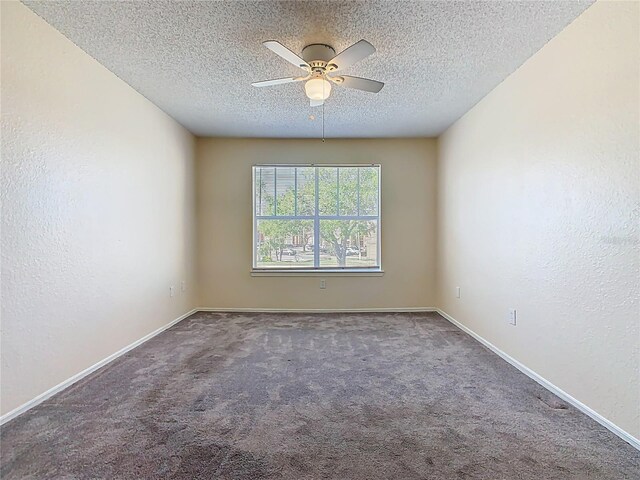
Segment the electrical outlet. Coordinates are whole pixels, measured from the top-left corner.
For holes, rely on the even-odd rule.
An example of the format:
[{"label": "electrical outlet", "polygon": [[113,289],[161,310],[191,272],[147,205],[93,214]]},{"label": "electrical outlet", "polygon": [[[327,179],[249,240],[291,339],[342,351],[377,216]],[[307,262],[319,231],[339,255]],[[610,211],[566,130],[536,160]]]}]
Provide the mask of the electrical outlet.
[{"label": "electrical outlet", "polygon": [[461,298],[461,289],[458,285],[458,287],[456,287],[456,298]]},{"label": "electrical outlet", "polygon": [[181,291],[184,292],[185,292],[187,287],[186,286],[186,282],[184,279],[181,283]]},{"label": "electrical outlet", "polygon": [[175,288],[174,286],[170,286],[169,289],[169,293],[171,298],[172,297],[174,296],[174,292]]},{"label": "electrical outlet", "polygon": [[510,308],[509,313],[508,321],[510,325],[516,326],[517,322],[517,314],[516,309],[511,309]]},{"label": "electrical outlet", "polygon": [[322,279],[321,281],[320,279],[320,289],[326,289],[326,280]]}]

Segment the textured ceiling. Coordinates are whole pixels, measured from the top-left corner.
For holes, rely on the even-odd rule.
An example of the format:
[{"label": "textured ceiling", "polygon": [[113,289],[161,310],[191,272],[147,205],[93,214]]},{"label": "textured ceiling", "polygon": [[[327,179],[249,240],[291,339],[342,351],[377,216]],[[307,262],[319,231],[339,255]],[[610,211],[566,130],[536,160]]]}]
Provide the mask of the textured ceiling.
[{"label": "textured ceiling", "polygon": [[343,72],[349,75],[366,77],[386,82],[378,95],[336,86],[325,106],[326,137],[437,136],[581,13],[593,0],[565,1],[288,1],[136,1],[27,1],[23,2],[67,37],[198,136],[317,137],[321,132],[321,109],[309,107],[301,82],[259,89],[251,86],[254,81],[300,75],[300,71],[261,45],[264,40],[276,39],[298,54],[309,43],[329,43],[339,52],[362,38],[372,43],[378,52]]}]

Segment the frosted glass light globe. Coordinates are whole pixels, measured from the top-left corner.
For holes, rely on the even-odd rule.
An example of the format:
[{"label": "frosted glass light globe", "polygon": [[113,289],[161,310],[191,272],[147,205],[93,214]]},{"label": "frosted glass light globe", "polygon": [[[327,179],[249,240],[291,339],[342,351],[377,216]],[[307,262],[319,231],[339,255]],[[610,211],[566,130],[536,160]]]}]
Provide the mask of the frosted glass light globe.
[{"label": "frosted glass light globe", "polygon": [[309,99],[314,100],[325,100],[329,97],[331,90],[331,83],[323,78],[312,78],[306,82],[305,87],[305,92]]}]

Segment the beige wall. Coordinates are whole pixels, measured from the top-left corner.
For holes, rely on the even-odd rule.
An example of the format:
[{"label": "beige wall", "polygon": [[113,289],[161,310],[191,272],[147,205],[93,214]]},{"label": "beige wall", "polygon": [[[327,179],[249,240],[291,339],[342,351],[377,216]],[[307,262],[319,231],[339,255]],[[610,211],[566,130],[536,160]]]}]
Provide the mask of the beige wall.
[{"label": "beige wall", "polygon": [[[453,317],[548,380],[636,437],[640,437],[640,402],[639,207],[640,194],[639,131],[639,3],[600,2],[590,8],[448,130],[439,140],[439,305]],[[517,308],[517,327],[507,324],[508,308]],[[455,297],[455,286],[461,286],[461,299]]]},{"label": "beige wall", "polygon": [[[421,139],[370,140],[311,140],[203,139],[198,139],[197,156],[197,196],[200,305],[206,307],[317,309],[419,307],[433,307],[435,299],[435,252],[436,146],[434,140]],[[381,163],[382,208],[381,213],[381,254],[384,277],[326,277],[327,289],[319,289],[320,277],[251,277],[252,247],[251,166],[258,163]]]},{"label": "beige wall", "polygon": [[[1,181],[2,217],[1,246],[2,259],[1,314],[2,325],[1,410],[6,413],[195,307],[191,293],[193,285],[194,196],[192,192],[194,139],[188,132],[73,44],[20,3],[2,1],[1,5],[2,125],[2,166]],[[178,286],[175,297],[169,298],[169,284]],[[182,279],[187,280],[187,292],[181,292],[179,286]]]},{"label": "beige wall", "polygon": [[[195,305],[224,308],[372,308],[439,307],[513,357],[632,434],[640,437],[640,306],[638,302],[640,270],[638,214],[640,191],[638,112],[638,3],[596,3],[446,132],[437,143],[430,139],[336,140],[198,139],[196,148],[190,134],[19,3],[1,1],[2,23],[2,287],[2,414],[9,411],[191,309]],[[251,164],[290,163],[382,163],[382,277],[251,277]],[[518,309],[518,326],[507,325],[508,308]],[[194,250],[196,217],[198,225],[198,250]],[[319,289],[319,278],[327,279],[327,289]],[[169,285],[175,285],[175,297],[168,297]],[[199,263],[197,299],[195,258]],[[455,298],[455,286],[461,286],[461,298]],[[438,256],[436,293],[436,243]]]}]

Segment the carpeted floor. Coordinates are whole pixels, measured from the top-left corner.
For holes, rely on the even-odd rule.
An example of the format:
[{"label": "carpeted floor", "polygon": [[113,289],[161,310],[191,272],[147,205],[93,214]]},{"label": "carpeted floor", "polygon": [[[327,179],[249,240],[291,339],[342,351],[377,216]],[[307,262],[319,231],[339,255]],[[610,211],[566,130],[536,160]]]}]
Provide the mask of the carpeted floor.
[{"label": "carpeted floor", "polygon": [[577,410],[567,405],[436,314],[226,314],[198,313],[2,427],[1,472],[2,479],[87,478],[276,479],[431,479],[549,480],[554,479],[640,479],[640,453]]}]

